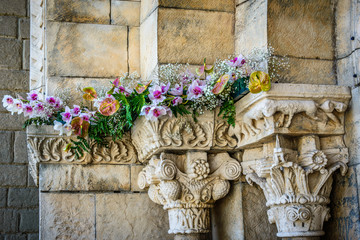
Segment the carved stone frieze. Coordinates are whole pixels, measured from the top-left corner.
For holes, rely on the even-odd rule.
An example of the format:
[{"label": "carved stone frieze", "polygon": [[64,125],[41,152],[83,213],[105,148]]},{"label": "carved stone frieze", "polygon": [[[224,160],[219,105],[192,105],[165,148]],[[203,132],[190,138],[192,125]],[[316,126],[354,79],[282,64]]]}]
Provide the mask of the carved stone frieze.
[{"label": "carved stone frieze", "polygon": [[27,145],[30,159],[29,160],[30,172],[36,182],[38,182],[38,164],[43,162],[52,163],[62,163],[83,164],[87,164],[91,163],[96,164],[129,164],[137,162],[137,154],[129,135],[125,135],[121,140],[113,141],[109,141],[109,146],[100,146],[94,142],[89,143],[91,151],[85,152],[83,156],[77,159],[72,151],[66,152],[64,150],[67,144],[71,143],[71,139],[76,140],[76,136],[59,136],[52,128],[52,126],[42,126],[41,128],[31,127],[28,130]]},{"label": "carved stone frieze", "polygon": [[[277,137],[275,141],[264,144],[262,148],[245,150],[242,165],[247,180],[250,184],[255,183],[261,187],[267,200],[266,205],[271,208],[267,211],[270,223],[276,223],[278,230],[278,237],[308,237],[325,235],[322,229],[324,221],[328,220],[330,216],[327,205],[330,201],[329,197],[331,192],[332,176],[333,172],[340,168],[342,176],[347,172],[348,153],[341,136],[324,137],[322,140],[316,134],[295,138]],[[256,150],[258,155],[253,155]],[[282,142],[284,147],[280,146]]]},{"label": "carved stone frieze", "polygon": [[156,121],[149,121],[144,118],[139,118],[135,123],[136,127],[132,128],[132,132],[131,135],[138,154],[139,161],[144,162],[150,159],[153,154],[158,154],[163,151],[168,149],[189,150],[208,150],[212,147],[212,142],[214,126],[214,112],[206,112],[198,117],[198,122],[195,122],[191,116],[187,116],[176,118],[163,117]]},{"label": "carved stone frieze", "polygon": [[210,231],[210,220],[209,209],[214,206],[215,201],[226,196],[230,188],[229,180],[234,180],[240,177],[241,169],[240,163],[236,160],[230,157],[227,153],[209,154],[205,152],[199,152],[189,151],[185,154],[177,155],[173,154],[163,153],[159,156],[155,156],[150,160],[148,165],[139,173],[138,180],[139,187],[143,189],[149,187],[148,195],[153,202],[163,205],[168,211],[170,225],[169,234],[175,234],[206,233]]}]

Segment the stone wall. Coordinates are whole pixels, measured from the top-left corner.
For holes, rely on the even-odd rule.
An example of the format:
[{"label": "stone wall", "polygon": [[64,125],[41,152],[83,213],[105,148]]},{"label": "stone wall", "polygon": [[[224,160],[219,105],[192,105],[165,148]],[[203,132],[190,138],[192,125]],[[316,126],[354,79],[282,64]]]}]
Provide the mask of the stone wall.
[{"label": "stone wall", "polygon": [[[23,118],[16,116],[11,116],[1,105],[0,110],[0,141],[1,145],[0,156],[0,239],[6,239],[33,240],[38,239],[38,190],[28,172],[28,161],[26,149],[26,135],[22,128]],[[17,94],[24,96],[29,87],[29,42],[30,32],[29,3],[25,0],[2,0],[0,3],[0,93],[1,97],[6,94],[16,95]]]}]

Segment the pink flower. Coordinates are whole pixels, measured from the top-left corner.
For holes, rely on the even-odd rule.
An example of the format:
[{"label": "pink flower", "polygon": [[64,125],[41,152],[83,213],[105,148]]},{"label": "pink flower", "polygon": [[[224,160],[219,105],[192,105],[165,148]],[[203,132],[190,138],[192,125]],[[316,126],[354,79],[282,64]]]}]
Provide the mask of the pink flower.
[{"label": "pink flower", "polygon": [[148,120],[153,121],[157,121],[158,118],[167,114],[167,107],[163,106],[155,106],[151,108],[149,112],[146,116]]},{"label": "pink flower", "polygon": [[180,79],[182,82],[182,83],[186,85],[187,84],[195,80],[195,76],[188,68],[182,75],[181,73]]},{"label": "pink flower", "polygon": [[33,113],[33,107],[29,104],[24,104],[23,106],[24,116],[27,117],[27,116],[32,117]]},{"label": "pink flower", "polygon": [[139,115],[143,116],[144,115],[148,115],[152,107],[153,106],[146,105],[144,106],[143,106]]},{"label": "pink flower", "polygon": [[170,90],[169,93],[176,96],[181,96],[183,93],[183,86],[182,84],[178,85],[180,84],[176,84],[175,87]]},{"label": "pink flower", "polygon": [[14,102],[14,98],[9,95],[5,95],[2,101],[4,107],[5,107],[9,112],[10,110],[13,106]]},{"label": "pink flower", "polygon": [[203,81],[197,80],[195,81],[193,81],[189,88],[187,92],[187,100],[191,100],[196,99],[202,96],[203,92],[203,90],[206,86],[206,85]]},{"label": "pink flower", "polygon": [[165,85],[161,86],[161,90],[162,94],[166,94],[168,91],[170,87],[170,82],[168,82],[167,85]]},{"label": "pink flower", "polygon": [[177,105],[182,103],[183,101],[184,100],[180,97],[175,97],[172,101],[173,106],[177,106]]},{"label": "pink flower", "polygon": [[166,97],[162,95],[162,90],[160,86],[155,86],[149,89],[150,90],[150,94],[148,95],[150,100],[155,104],[156,104],[160,103],[166,99]]},{"label": "pink flower", "polygon": [[57,99],[55,97],[49,96],[47,97],[46,98],[46,102],[51,106],[55,106],[57,102]]},{"label": "pink flower", "polygon": [[65,112],[61,113],[60,115],[62,116],[62,120],[67,123],[70,123],[72,118],[72,116],[70,108],[67,106],[65,108]]},{"label": "pink flower", "polygon": [[242,55],[238,55],[240,56],[233,58],[235,59],[230,59],[232,60],[228,61],[228,65],[232,67],[239,67],[243,66],[246,62],[246,61],[243,57]]},{"label": "pink flower", "polygon": [[42,115],[40,114],[44,113],[44,107],[43,103],[37,103],[34,108],[34,110],[37,112],[35,113]]},{"label": "pink flower", "polygon": [[118,87],[120,83],[120,82],[119,78],[117,78],[112,82],[114,83],[112,83],[114,87]]},{"label": "pink flower", "polygon": [[79,116],[79,115],[81,111],[80,106],[76,105],[73,105],[73,107],[75,108],[71,109],[71,114],[74,116]]},{"label": "pink flower", "polygon": [[80,116],[81,119],[85,121],[90,121],[91,115],[90,113],[81,113]]},{"label": "pink flower", "polygon": [[35,101],[39,99],[39,96],[37,91],[34,90],[32,91],[31,92],[26,95],[28,95],[27,98],[29,101]]}]

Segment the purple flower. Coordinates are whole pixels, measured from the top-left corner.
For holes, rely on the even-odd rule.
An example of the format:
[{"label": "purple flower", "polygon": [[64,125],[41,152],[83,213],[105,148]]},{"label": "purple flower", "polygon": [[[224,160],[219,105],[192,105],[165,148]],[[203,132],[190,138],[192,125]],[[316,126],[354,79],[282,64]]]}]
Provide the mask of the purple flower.
[{"label": "purple flower", "polygon": [[166,97],[162,95],[162,90],[160,86],[155,86],[149,89],[150,93],[149,96],[148,94],[150,100],[155,104],[156,104],[160,103],[166,99]]},{"label": "purple flower", "polygon": [[47,97],[46,98],[46,102],[51,106],[55,106],[57,102],[57,98],[56,100],[55,97],[49,96]]},{"label": "purple flower", "polygon": [[242,55],[238,55],[240,56],[233,58],[235,59],[230,59],[232,60],[228,61],[228,65],[232,67],[239,67],[243,66],[246,62],[246,61]]},{"label": "purple flower", "polygon": [[180,97],[175,97],[172,101],[173,106],[177,106],[177,105],[182,103],[183,101],[184,100]]},{"label": "purple flower", "polygon": [[33,107],[29,104],[24,104],[23,107],[24,114],[25,118],[27,116],[32,117],[33,113]]},{"label": "purple flower", "polygon": [[83,121],[90,121],[91,115],[92,114],[86,113],[82,113],[81,112],[80,117]]},{"label": "purple flower", "polygon": [[161,86],[161,90],[162,94],[166,94],[168,91],[170,87],[170,82],[168,82],[167,85],[165,85]]},{"label": "purple flower", "polygon": [[35,110],[37,114],[42,114],[44,111],[44,107],[43,103],[37,103],[34,108],[34,110]]},{"label": "purple flower", "polygon": [[65,112],[61,113],[60,115],[62,116],[62,120],[67,123],[70,123],[72,118],[72,116],[70,108],[67,106],[65,108]]},{"label": "purple flower", "polygon": [[167,114],[167,107],[163,106],[155,106],[151,108],[149,112],[146,116],[148,120],[155,121],[157,121],[158,118]]},{"label": "purple flower", "polygon": [[26,95],[28,95],[27,98],[29,101],[35,101],[39,99],[39,95],[38,95],[37,91],[34,90],[32,91],[31,92]]},{"label": "purple flower", "polygon": [[187,92],[187,100],[191,100],[196,99],[202,96],[203,92],[203,90],[206,86],[206,85],[203,81],[197,80],[195,81],[193,81],[189,88]]},{"label": "purple flower", "polygon": [[74,116],[79,116],[79,115],[81,111],[80,106],[76,105],[73,105],[73,107],[75,108],[71,109],[71,114]]},{"label": "purple flower", "polygon": [[185,72],[180,75],[180,79],[182,82],[182,83],[186,85],[187,84],[190,82],[194,81],[195,80],[195,76],[188,68]]},{"label": "purple flower", "polygon": [[183,86],[182,84],[178,85],[180,84],[176,84],[175,87],[170,90],[169,93],[176,96],[181,96],[183,93]]}]

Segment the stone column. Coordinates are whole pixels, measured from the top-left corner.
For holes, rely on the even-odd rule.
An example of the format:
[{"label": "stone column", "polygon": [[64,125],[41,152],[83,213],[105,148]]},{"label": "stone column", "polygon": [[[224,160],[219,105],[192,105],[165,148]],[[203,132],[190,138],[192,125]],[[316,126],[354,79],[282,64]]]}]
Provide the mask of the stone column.
[{"label": "stone column", "polygon": [[241,169],[238,161],[230,157],[227,153],[211,154],[204,152],[189,151],[185,154],[179,155],[164,153],[159,156],[154,156],[146,167],[140,173],[138,179],[139,186],[143,189],[149,187],[148,193],[151,200],[159,204],[163,205],[165,210],[168,210],[170,228],[168,232],[175,235],[175,239],[192,239],[196,240],[207,239],[206,233],[210,233],[210,209],[214,207],[215,201],[226,196],[230,188],[229,180],[234,180],[240,177]]}]

